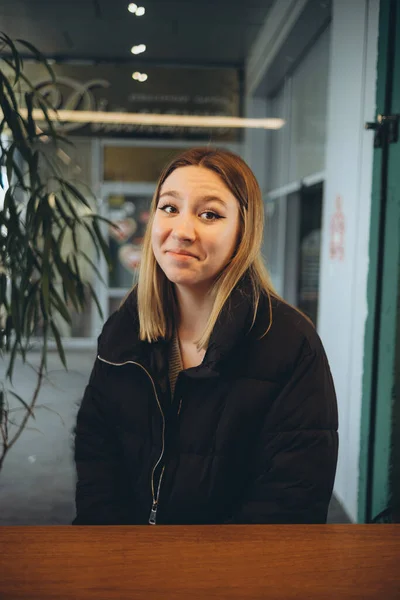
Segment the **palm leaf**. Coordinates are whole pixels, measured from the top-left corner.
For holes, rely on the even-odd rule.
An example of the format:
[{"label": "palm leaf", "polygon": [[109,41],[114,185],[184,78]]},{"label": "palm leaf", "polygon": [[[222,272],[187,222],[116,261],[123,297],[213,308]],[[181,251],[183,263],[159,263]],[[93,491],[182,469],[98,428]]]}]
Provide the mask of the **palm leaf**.
[{"label": "palm leaf", "polygon": [[53,83],[56,83],[55,75],[53,70],[49,64],[45,56],[34,46],[30,43],[25,40],[17,39],[17,42],[24,46],[30,50],[37,60],[39,62],[45,66],[51,78]]},{"label": "palm leaf", "polygon": [[23,398],[13,391],[12,390],[8,390],[8,394],[9,393],[19,401],[24,407],[33,419],[35,420],[35,416],[31,408],[26,402]]},{"label": "palm leaf", "polygon": [[58,354],[59,354],[61,361],[66,370],[67,370],[67,365],[66,358],[61,339],[59,332],[56,326],[52,320],[50,324],[52,332],[56,342]]},{"label": "palm leaf", "polygon": [[3,32],[0,33],[0,38],[5,44],[9,46],[13,57],[15,72],[15,77],[14,86],[19,79],[21,73],[21,69],[23,65],[23,60],[16,48],[12,40]]}]

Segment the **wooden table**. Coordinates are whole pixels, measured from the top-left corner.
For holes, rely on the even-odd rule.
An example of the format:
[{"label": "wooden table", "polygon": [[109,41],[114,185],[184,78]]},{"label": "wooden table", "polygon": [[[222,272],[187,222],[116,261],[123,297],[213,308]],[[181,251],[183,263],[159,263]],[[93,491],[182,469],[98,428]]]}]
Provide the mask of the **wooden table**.
[{"label": "wooden table", "polygon": [[151,600],[244,599],[315,600],[366,599],[389,600],[400,599],[400,525],[351,525],[271,526],[203,526],[177,527],[173,526],[113,527],[0,527],[0,599],[7,600],[22,598],[32,600],[40,599]]}]

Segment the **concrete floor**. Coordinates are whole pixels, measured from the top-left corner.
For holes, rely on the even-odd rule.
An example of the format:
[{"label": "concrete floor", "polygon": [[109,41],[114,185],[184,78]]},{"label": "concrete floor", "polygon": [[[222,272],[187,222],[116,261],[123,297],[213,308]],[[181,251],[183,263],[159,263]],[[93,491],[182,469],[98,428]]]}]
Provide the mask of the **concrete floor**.
[{"label": "concrete floor", "polygon": [[[65,371],[56,354],[50,354],[48,361],[48,378],[43,384],[38,401],[39,407],[35,410],[36,420],[29,420],[29,425],[7,456],[0,474],[0,525],[61,525],[70,524],[75,515],[74,500],[75,474],[73,459],[73,429],[75,425],[76,414],[95,358],[95,351],[67,351],[68,372]],[[17,363],[14,378],[15,392],[25,399],[29,397],[34,387],[35,374],[31,367]],[[328,522],[341,523],[349,521],[337,500],[333,497],[329,512]],[[4,381],[4,365],[0,364],[0,381]],[[38,356],[33,354],[30,359],[33,364],[37,364]]]}]

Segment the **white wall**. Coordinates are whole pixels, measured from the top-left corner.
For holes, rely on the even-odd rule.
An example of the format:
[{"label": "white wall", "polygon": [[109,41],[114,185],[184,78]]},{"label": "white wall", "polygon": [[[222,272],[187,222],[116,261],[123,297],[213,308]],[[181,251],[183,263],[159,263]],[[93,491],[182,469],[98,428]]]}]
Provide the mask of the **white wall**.
[{"label": "white wall", "polygon": [[[364,129],[364,122],[374,120],[379,0],[333,0],[333,17],[331,27],[330,73],[328,96],[328,118],[326,172],[320,276],[319,331],[327,352],[335,382],[339,406],[340,451],[335,491],[352,520],[357,518],[360,431],[365,321],[367,316],[367,283],[373,148],[373,133]],[[345,226],[344,261],[331,259],[329,250],[331,218],[335,211],[335,201],[337,194],[342,197]]]}]

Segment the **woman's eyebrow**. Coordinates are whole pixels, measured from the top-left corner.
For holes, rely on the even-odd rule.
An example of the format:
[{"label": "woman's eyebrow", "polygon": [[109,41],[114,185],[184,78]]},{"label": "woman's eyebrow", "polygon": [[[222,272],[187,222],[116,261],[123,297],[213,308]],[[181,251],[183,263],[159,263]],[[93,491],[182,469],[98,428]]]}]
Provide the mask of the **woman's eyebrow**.
[{"label": "woman's eyebrow", "polygon": [[218,202],[224,206],[226,206],[226,202],[222,200],[219,196],[212,195],[208,195],[201,198],[201,200],[205,202],[211,201],[215,201]]},{"label": "woman's eyebrow", "polygon": [[[198,199],[202,202],[205,202],[214,201],[218,202],[224,206],[226,206],[226,202],[221,199],[220,197],[213,195],[207,195],[200,198]],[[168,196],[172,197],[176,199],[180,199],[180,195],[178,191],[172,190],[167,190],[161,193],[160,192],[159,198],[162,198],[164,196]]]},{"label": "woman's eyebrow", "polygon": [[164,196],[171,196],[177,199],[181,198],[180,197],[180,193],[174,190],[168,190],[161,193],[160,192],[159,198],[163,197]]}]

